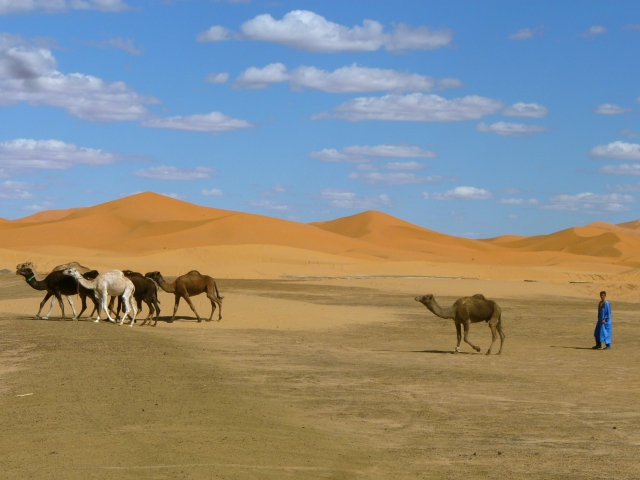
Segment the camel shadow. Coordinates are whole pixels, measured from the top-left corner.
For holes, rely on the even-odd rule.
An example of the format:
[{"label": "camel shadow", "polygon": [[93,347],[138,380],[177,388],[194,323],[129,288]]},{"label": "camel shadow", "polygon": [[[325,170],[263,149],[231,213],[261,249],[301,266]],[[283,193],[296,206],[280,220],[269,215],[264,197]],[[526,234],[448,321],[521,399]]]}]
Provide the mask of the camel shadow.
[{"label": "camel shadow", "polygon": [[581,347],[563,346],[557,346],[553,345],[549,347],[552,348],[562,348],[566,349],[585,350],[591,350],[594,348],[590,347]]},{"label": "camel shadow", "polygon": [[[409,353],[422,353],[441,354],[456,354],[454,351],[448,350],[445,351],[441,350],[412,350],[414,351],[409,351]],[[473,352],[459,351],[457,354],[462,355],[473,355],[477,354],[477,352]]]}]

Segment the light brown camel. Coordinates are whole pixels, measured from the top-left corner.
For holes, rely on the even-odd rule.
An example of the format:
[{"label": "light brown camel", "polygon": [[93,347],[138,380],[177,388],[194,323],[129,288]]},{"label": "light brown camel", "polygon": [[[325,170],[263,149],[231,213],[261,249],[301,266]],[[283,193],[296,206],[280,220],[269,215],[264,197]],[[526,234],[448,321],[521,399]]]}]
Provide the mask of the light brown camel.
[{"label": "light brown camel", "polygon": [[166,282],[159,271],[145,273],[145,276],[154,280],[165,292],[174,293],[175,297],[175,302],[173,314],[171,322],[175,319],[181,296],[185,299],[195,314],[199,322],[202,321],[189,297],[205,293],[211,302],[212,308],[211,315],[207,321],[211,321],[217,304],[219,308],[219,322],[221,319],[222,298],[219,294],[215,280],[209,276],[200,274],[197,270],[193,270],[179,277],[174,282],[170,283]]},{"label": "light brown camel", "polygon": [[[122,325],[126,317],[130,315],[131,321],[130,326],[133,326],[137,312],[135,301],[133,296],[135,288],[132,282],[124,276],[122,272],[118,270],[114,270],[98,275],[94,280],[87,280],[74,268],[63,270],[63,274],[75,278],[80,285],[86,288],[95,290],[95,294],[100,303],[100,307],[95,323],[100,322],[100,310],[104,311],[108,320],[112,323],[116,323],[109,314],[107,307],[107,296],[122,296],[125,312],[119,324]],[[131,309],[133,310],[133,315],[129,314]]]},{"label": "light brown camel", "polygon": [[477,294],[470,297],[463,297],[458,299],[451,307],[443,308],[438,305],[433,295],[429,294],[415,297],[415,300],[423,304],[433,313],[437,316],[442,318],[454,320],[457,332],[457,345],[454,352],[458,354],[462,337],[461,332],[461,327],[464,327],[464,341],[477,351],[480,352],[480,347],[475,346],[468,340],[468,336],[470,324],[484,321],[487,322],[492,334],[492,342],[486,354],[490,355],[494,343],[499,333],[501,341],[498,355],[501,354],[505,336],[502,330],[501,319],[501,310],[497,303],[491,300],[486,299],[483,295]]}]

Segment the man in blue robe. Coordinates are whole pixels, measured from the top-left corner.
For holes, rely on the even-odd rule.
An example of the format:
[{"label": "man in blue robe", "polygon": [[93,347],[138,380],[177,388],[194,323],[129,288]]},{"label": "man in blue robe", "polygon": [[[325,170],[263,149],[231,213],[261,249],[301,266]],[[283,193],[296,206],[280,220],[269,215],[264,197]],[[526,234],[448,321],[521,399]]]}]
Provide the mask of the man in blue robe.
[{"label": "man in blue robe", "polygon": [[596,344],[592,349],[611,349],[612,327],[611,309],[609,301],[606,300],[606,291],[601,291],[600,296],[601,300],[598,306],[598,319],[594,333]]}]

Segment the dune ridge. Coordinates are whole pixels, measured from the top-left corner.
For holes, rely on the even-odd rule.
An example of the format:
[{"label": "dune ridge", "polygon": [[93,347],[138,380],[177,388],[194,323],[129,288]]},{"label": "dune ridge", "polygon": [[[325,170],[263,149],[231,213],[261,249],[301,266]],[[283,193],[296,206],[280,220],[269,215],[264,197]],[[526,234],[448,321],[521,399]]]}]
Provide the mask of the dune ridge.
[{"label": "dune ridge", "polygon": [[259,215],[200,206],[154,193],[146,192],[94,206],[41,212],[16,220],[0,221],[0,253],[3,258],[41,258],[47,264],[66,255],[87,259],[93,264],[119,268],[125,259],[144,270],[144,258],[152,258],[175,271],[180,271],[190,261],[198,258],[210,265],[240,265],[252,274],[268,274],[312,271],[323,274],[334,272],[423,272],[436,264],[526,266],[534,268],[545,266],[561,269],[568,264],[583,272],[593,268],[601,270],[608,264],[621,271],[640,266],[640,220],[616,225],[599,221],[582,227],[574,227],[550,234],[527,237],[512,235],[480,240],[455,237],[415,225],[382,212],[368,211],[333,220],[306,224]]}]

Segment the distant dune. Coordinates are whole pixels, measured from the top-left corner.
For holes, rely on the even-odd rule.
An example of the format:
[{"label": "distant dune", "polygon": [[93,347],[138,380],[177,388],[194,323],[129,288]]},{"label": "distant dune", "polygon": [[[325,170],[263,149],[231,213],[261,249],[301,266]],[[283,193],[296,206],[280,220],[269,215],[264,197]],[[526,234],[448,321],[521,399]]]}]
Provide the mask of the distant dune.
[{"label": "distant dune", "polygon": [[[410,264],[414,262],[503,265],[549,265],[591,263],[638,267],[640,263],[640,220],[616,225],[600,222],[582,227],[574,227],[547,235],[525,237],[512,235],[482,240],[459,238],[430,230],[377,211],[369,211],[329,221],[306,224],[258,215],[199,206],[165,196],[146,192],[91,207],[45,211],[21,219],[10,221],[0,219],[0,250],[7,252],[28,252],[60,258],[80,255],[84,258],[135,258],[141,255],[164,258],[163,265],[183,265],[177,257],[190,258],[199,255],[212,265],[218,262],[246,262],[247,266],[258,263],[281,262],[298,265],[346,265],[355,262]],[[422,271],[426,267],[415,264],[412,271]],[[15,258],[24,258],[25,254],[16,254]],[[217,258],[216,250],[225,254]]]}]

